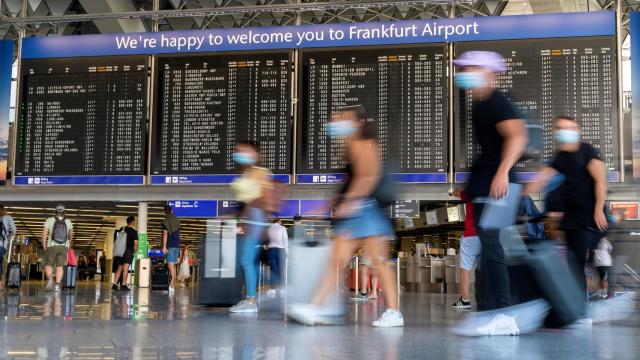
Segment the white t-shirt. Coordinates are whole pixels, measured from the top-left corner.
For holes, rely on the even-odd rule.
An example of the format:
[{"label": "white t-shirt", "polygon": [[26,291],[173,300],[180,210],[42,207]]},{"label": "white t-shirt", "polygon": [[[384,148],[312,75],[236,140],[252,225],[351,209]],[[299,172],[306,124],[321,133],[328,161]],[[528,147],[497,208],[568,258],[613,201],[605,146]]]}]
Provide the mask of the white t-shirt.
[{"label": "white t-shirt", "polygon": [[[57,243],[52,240],[53,231],[56,220],[56,217],[50,217],[45,221],[44,228],[47,229],[48,235],[48,246],[51,246],[62,245]],[[67,226],[67,230],[68,234],[73,228],[73,225],[71,221],[67,218],[65,218],[66,226]],[[63,245],[69,247],[69,238],[67,235],[67,242]]]},{"label": "white t-shirt", "polygon": [[602,238],[599,243],[597,248],[594,251],[594,264],[596,267],[607,266],[612,266],[612,259],[611,257],[612,245],[606,238]]},{"label": "white t-shirt", "polygon": [[281,248],[287,250],[288,248],[288,234],[286,228],[280,224],[274,222],[268,229],[268,237],[269,241],[268,248]]}]

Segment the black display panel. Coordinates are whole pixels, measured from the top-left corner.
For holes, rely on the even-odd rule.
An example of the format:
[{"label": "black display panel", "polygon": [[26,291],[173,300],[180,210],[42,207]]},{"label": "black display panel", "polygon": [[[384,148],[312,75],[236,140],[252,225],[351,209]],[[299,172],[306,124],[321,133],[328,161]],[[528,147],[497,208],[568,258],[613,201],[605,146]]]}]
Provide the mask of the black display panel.
[{"label": "black display panel", "polygon": [[20,115],[18,131],[18,144],[16,154],[16,176],[73,176],[144,175],[146,164],[147,89],[148,83],[148,58],[144,56],[128,56],[124,57],[105,57],[66,59],[23,60],[22,65]]},{"label": "black display panel", "polygon": [[332,114],[342,107],[359,104],[364,106],[368,114],[368,120],[377,123],[382,154],[395,173],[435,173],[446,182],[448,143],[447,69],[446,48],[443,44],[427,46],[368,48],[308,51],[302,52],[301,102],[299,117],[299,132],[297,170],[298,174],[324,174],[339,173],[343,168],[343,145],[340,139],[327,138],[325,127]]},{"label": "black display panel", "polygon": [[[154,175],[194,175],[237,174],[239,170],[233,159],[234,147],[238,141],[251,140],[260,142],[262,155],[261,164],[276,174],[291,174],[291,77],[290,56],[288,51],[268,53],[160,57],[158,61],[158,74],[152,167]],[[213,178],[205,182],[228,182],[226,177],[221,180]],[[192,183],[189,179],[179,183]]]},{"label": "black display panel", "polygon": [[[599,150],[610,173],[610,180],[616,180],[619,173],[619,144],[616,66],[616,45],[614,37],[578,38],[553,40],[499,41],[476,43],[460,43],[455,45],[456,56],[470,50],[487,50],[497,52],[504,56],[509,70],[499,76],[498,85],[512,100],[525,116],[536,121],[543,126],[544,158],[549,160],[554,154],[552,121],[555,116],[566,115],[576,118],[581,124],[583,131],[583,140],[590,143]],[[472,93],[457,90],[456,104],[459,108],[455,118],[456,139],[455,150],[455,169],[462,172],[470,170],[473,160],[479,151],[474,138],[471,116],[472,108]],[[539,166],[533,160],[516,164],[516,171],[533,171]]]}]

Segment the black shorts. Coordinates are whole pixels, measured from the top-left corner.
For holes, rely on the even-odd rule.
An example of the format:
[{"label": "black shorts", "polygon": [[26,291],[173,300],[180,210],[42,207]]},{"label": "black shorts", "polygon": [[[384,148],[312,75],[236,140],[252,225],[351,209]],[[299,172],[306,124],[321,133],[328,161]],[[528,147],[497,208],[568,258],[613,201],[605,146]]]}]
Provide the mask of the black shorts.
[{"label": "black shorts", "polygon": [[611,267],[609,266],[598,266],[597,269],[599,276],[601,280],[608,280],[609,275],[608,277]]},{"label": "black shorts", "polygon": [[117,267],[118,266],[126,264],[132,265],[134,256],[133,250],[127,249],[123,255],[124,256],[118,257],[114,257],[114,263]]}]

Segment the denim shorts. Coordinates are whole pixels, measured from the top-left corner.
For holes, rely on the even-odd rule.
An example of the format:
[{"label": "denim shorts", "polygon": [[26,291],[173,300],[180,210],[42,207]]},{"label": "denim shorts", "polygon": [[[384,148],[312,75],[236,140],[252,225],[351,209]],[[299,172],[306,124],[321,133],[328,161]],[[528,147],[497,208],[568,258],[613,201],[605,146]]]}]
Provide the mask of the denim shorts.
[{"label": "denim shorts", "polygon": [[460,241],[460,268],[467,270],[472,270],[474,266],[479,263],[479,259],[482,250],[482,246],[480,240],[478,236],[472,236],[470,237],[462,237]]},{"label": "denim shorts", "polygon": [[180,249],[178,248],[168,248],[167,251],[166,258],[166,262],[169,263],[173,263],[173,264],[177,263],[180,256]]},{"label": "denim shorts", "polygon": [[394,233],[390,220],[386,218],[382,210],[375,199],[367,199],[359,201],[353,213],[347,218],[336,221],[335,233],[342,236],[346,236],[350,239],[361,239],[371,237],[393,237]]}]

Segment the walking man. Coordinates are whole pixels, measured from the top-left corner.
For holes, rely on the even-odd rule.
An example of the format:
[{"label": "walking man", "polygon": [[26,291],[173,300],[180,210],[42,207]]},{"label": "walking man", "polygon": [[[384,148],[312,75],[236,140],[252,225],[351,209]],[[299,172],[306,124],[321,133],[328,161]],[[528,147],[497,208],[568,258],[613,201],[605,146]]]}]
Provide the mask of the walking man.
[{"label": "walking man", "polygon": [[[6,211],[3,205],[0,205],[0,290],[4,289],[5,285],[4,281],[2,281],[3,277],[3,270],[4,262],[3,264],[4,257],[8,250],[11,243],[11,239],[17,234],[17,229],[14,221],[12,217],[6,213]],[[7,258],[7,262],[11,261]]]},{"label": "walking man", "polygon": [[48,282],[45,287],[46,291],[60,291],[60,286],[64,273],[64,267],[67,263],[67,257],[68,251],[72,244],[73,233],[73,224],[65,215],[65,209],[64,205],[57,205],[55,216],[49,218],[45,221],[42,236],[42,241],[45,252],[45,272]]},{"label": "walking man", "polygon": [[176,270],[176,264],[180,256],[180,220],[173,214],[172,209],[169,205],[164,205],[165,218],[162,223],[162,243],[163,245],[162,250],[165,255],[170,275],[169,291],[169,295],[173,295],[175,292]]}]

